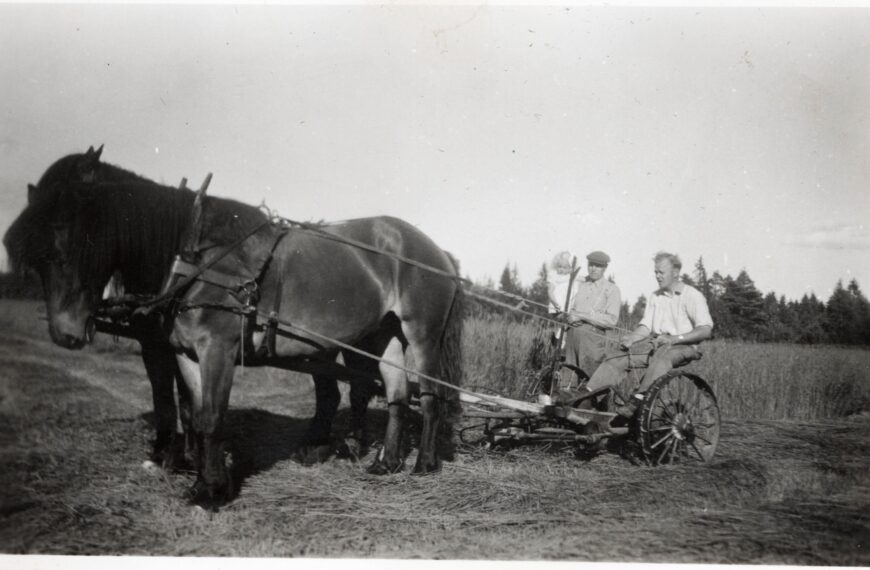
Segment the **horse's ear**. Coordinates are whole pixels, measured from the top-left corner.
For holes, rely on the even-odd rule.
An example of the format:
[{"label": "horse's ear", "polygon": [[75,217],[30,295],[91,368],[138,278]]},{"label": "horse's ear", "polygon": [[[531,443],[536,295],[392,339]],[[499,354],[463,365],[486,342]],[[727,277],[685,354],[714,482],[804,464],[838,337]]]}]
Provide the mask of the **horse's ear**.
[{"label": "horse's ear", "polygon": [[96,178],[96,171],[98,167],[101,154],[103,150],[103,144],[96,150],[94,150],[93,146],[90,146],[77,166],[78,174],[81,180],[85,182],[94,182]]},{"label": "horse's ear", "polygon": [[33,204],[35,200],[37,189],[37,187],[31,184],[27,185],[28,192],[27,197],[28,195],[28,205]]},{"label": "horse's ear", "polygon": [[104,145],[102,145],[95,151],[93,146],[89,146],[88,150],[86,151],[85,156],[96,161],[98,161],[103,150]]}]

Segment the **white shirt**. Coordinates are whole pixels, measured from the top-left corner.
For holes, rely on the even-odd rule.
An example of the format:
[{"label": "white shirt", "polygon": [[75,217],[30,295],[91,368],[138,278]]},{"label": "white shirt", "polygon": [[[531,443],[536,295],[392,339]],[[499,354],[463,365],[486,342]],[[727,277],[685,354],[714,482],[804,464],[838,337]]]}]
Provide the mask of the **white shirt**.
[{"label": "white shirt", "polygon": [[[552,298],[549,303],[549,309],[551,313],[558,312],[566,310],[565,300],[568,293],[570,278],[570,274],[562,274],[554,273],[551,281],[553,289],[552,297],[556,300],[559,306],[554,306]],[[567,306],[570,307],[576,294],[576,287],[572,287],[571,299],[569,301]]]},{"label": "white shirt", "polygon": [[672,292],[660,289],[654,292],[650,297],[640,324],[646,327],[654,334],[667,334],[675,336],[688,333],[698,326],[713,326],[706,300],[701,292],[694,288],[681,282],[679,286],[679,291]]}]

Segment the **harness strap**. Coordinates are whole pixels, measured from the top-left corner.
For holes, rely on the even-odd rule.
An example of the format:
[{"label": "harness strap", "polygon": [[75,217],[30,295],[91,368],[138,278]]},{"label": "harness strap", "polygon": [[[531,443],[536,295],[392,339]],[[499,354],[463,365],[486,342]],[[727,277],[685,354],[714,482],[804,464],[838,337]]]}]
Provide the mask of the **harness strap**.
[{"label": "harness strap", "polygon": [[276,348],[276,340],[279,321],[278,317],[280,310],[283,288],[283,269],[279,274],[275,299],[272,311],[269,313],[264,338],[261,345],[257,350],[257,357],[274,357],[277,355]]},{"label": "harness strap", "polygon": [[246,240],[262,229],[272,224],[272,220],[267,220],[256,226],[224,249],[224,251],[202,266],[197,267],[196,271],[189,275],[180,279],[176,279],[167,285],[163,293],[152,299],[143,303],[134,313],[147,315],[157,307],[172,301],[177,293],[189,285],[234,250]]},{"label": "harness strap", "polygon": [[[206,269],[197,275],[198,280],[231,290],[241,287],[253,279],[243,279],[237,276],[232,276],[210,269]],[[197,265],[186,261],[179,255],[177,254],[170,269],[170,274],[175,274],[182,278],[185,278],[196,273],[200,269]]]}]

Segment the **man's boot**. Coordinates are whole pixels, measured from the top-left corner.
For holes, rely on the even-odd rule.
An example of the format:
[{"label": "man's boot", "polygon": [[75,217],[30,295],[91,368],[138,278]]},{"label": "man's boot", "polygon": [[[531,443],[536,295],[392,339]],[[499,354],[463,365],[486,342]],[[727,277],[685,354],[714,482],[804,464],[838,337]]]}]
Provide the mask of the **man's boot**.
[{"label": "man's boot", "polygon": [[644,395],[641,393],[636,393],[623,405],[616,408],[614,413],[626,419],[631,419],[640,405],[641,405],[644,399]]},{"label": "man's boot", "polygon": [[593,398],[582,399],[592,392],[584,386],[574,390],[561,390],[556,393],[556,402],[560,405],[589,410],[593,408]]}]

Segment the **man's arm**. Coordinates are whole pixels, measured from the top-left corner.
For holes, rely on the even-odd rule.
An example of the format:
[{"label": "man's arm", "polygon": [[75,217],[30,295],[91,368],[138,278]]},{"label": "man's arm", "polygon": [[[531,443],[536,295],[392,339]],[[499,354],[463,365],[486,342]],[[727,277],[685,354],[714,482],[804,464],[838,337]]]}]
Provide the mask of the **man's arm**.
[{"label": "man's arm", "polygon": [[656,337],[656,342],[658,346],[665,344],[673,345],[688,344],[696,344],[708,339],[712,338],[712,325],[702,325],[696,327],[690,332],[679,335],[674,335],[664,334]]},{"label": "man's arm", "polygon": [[573,314],[569,320],[570,324],[575,325],[585,322],[601,328],[610,328],[616,325],[619,315],[621,304],[621,295],[617,286],[613,285],[612,288],[606,291],[605,304],[603,309],[599,311],[593,309],[591,315],[582,315]]},{"label": "man's arm", "polygon": [[691,331],[680,335],[661,335],[656,339],[658,345],[667,344],[675,345],[682,344],[696,344],[708,339],[712,338],[712,333],[713,323],[705,298],[697,290],[689,289],[686,294],[691,296],[686,299],[687,303],[686,309],[689,318],[694,327]]},{"label": "man's arm", "polygon": [[632,344],[649,336],[651,332],[647,326],[641,324],[632,332],[622,337],[619,342],[619,347],[627,350]]}]

